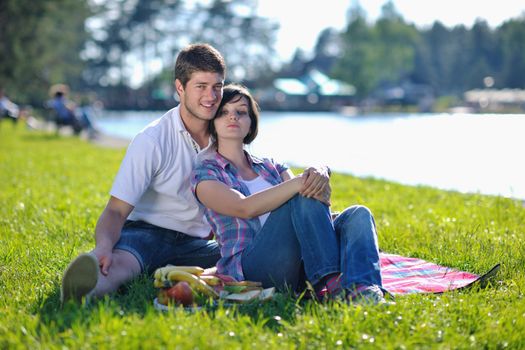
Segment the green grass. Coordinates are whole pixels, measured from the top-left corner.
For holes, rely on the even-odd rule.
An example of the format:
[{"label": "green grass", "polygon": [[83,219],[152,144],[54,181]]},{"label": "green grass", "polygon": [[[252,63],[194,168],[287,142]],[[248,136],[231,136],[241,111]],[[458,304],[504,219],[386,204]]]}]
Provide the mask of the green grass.
[{"label": "green grass", "polygon": [[59,287],[61,274],[71,259],[80,252],[92,249],[94,225],[108,198],[108,192],[125,150],[105,149],[74,138],[60,137],[36,131],[27,131],[20,125],[16,130],[5,122],[0,128],[0,349],[63,349],[198,348],[325,349],[340,348],[421,349],[476,349],[525,348],[525,254],[524,233],[525,211],[522,202],[492,196],[468,195],[422,187],[411,187],[378,180],[335,174],[332,180],[334,211],[358,202],[367,205],[375,214],[381,248],[385,251],[420,258],[475,273],[483,273],[498,262],[503,265],[497,280],[487,288],[433,295],[423,294],[397,297],[396,305],[385,308],[347,306],[339,303],[325,305],[281,295],[262,306],[208,307],[194,313],[178,310],[172,313],[158,312],[151,306],[155,293],[150,277],[138,278],[116,294],[84,307],[70,305],[59,309]]}]

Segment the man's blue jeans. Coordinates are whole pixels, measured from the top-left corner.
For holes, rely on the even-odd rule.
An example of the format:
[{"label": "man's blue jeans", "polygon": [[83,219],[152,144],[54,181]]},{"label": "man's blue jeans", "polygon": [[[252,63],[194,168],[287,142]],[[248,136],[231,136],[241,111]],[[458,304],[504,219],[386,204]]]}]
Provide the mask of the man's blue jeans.
[{"label": "man's blue jeans", "polygon": [[263,282],[264,287],[275,286],[280,289],[286,286],[295,289],[301,282],[303,263],[306,279],[314,286],[326,275],[342,272],[342,288],[349,288],[356,284],[382,285],[380,271],[377,237],[373,216],[367,208],[362,206],[354,206],[346,209],[332,222],[329,209],[326,205],[316,200],[297,195],[272,212],[265,224],[242,254],[242,266],[245,279]]}]

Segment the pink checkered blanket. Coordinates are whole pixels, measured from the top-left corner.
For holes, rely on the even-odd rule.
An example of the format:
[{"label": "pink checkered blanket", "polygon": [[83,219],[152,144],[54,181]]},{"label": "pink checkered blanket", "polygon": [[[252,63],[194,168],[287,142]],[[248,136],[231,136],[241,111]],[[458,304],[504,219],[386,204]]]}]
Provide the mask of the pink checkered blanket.
[{"label": "pink checkered blanket", "polygon": [[408,257],[380,252],[380,260],[382,272],[383,287],[391,293],[395,295],[414,293],[440,293],[444,292],[472,286],[477,283],[484,283],[496,274],[500,266],[499,264],[495,266],[488,272],[483,275],[478,275],[439,265],[421,259]]}]

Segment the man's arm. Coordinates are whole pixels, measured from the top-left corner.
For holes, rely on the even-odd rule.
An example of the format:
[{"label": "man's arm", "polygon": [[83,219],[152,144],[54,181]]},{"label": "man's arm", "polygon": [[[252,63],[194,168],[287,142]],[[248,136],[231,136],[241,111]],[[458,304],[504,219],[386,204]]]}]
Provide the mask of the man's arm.
[{"label": "man's arm", "polygon": [[96,246],[94,252],[99,261],[102,274],[107,275],[112,262],[112,254],[114,246],[120,237],[121,230],[127,218],[133,209],[133,206],[115,197],[111,196],[97,223],[95,230]]}]

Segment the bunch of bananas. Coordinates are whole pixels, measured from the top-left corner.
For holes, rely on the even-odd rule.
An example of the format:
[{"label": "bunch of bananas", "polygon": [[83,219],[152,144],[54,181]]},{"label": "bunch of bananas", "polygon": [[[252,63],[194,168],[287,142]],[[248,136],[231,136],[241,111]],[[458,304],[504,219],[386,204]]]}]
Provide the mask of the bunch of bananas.
[{"label": "bunch of bananas", "polygon": [[[224,299],[231,302],[246,302],[257,299],[262,300],[266,300],[272,297],[274,293],[274,288],[263,289],[260,282],[248,281],[237,281],[231,277],[215,273],[213,270],[206,270],[197,266],[177,266],[170,265],[157,269],[154,274],[154,287],[159,289],[158,297],[157,299],[160,304],[167,305],[171,302],[184,305],[194,304],[194,300],[210,299]],[[192,298],[196,294],[201,298]]]}]

